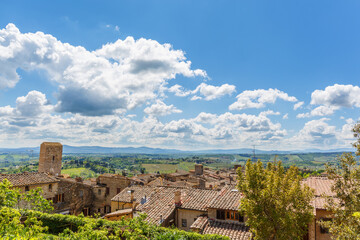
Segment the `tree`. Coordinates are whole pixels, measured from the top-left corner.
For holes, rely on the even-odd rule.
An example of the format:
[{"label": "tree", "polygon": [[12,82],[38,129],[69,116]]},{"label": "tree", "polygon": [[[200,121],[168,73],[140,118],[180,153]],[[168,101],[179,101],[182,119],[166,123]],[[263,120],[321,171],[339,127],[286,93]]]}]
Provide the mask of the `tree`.
[{"label": "tree", "polygon": [[268,163],[267,168],[264,168],[262,163],[259,159],[255,164],[248,160],[244,174],[239,167],[238,172],[239,179],[238,188],[242,195],[240,202],[240,211],[247,217],[246,224],[250,227],[250,231],[254,234],[254,239],[280,240],[297,239],[302,239],[306,232],[309,224],[313,217],[313,209],[310,202],[313,197],[313,190],[307,186],[301,184],[301,179],[298,168],[292,165],[286,172],[280,161],[274,164]]},{"label": "tree", "polygon": [[48,212],[54,210],[50,203],[50,202],[43,198],[41,188],[34,189],[21,195],[19,189],[13,188],[11,183],[5,178],[0,184],[0,235],[1,239],[31,239],[47,229],[46,227],[42,227],[42,223],[30,213],[25,217],[23,215],[23,209],[18,209],[20,202],[23,202],[26,209],[36,210],[37,211]]},{"label": "tree", "polygon": [[[325,196],[327,200],[327,210],[332,212],[332,221],[320,223],[325,227],[328,227],[330,232],[335,239],[360,239],[360,224],[358,211],[360,211],[360,168],[357,160],[353,153],[343,153],[338,159],[340,165],[336,166],[327,165],[328,178],[334,181],[332,189],[334,196]],[[357,139],[356,143],[353,144],[357,149],[356,155],[360,156],[360,124],[357,124],[353,129],[354,135]]]}]

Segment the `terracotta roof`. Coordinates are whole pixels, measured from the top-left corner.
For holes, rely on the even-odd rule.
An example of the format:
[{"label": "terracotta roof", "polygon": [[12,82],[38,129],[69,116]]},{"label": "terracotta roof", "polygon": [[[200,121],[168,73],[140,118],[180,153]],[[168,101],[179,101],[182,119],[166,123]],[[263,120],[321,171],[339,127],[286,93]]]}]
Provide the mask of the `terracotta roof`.
[{"label": "terracotta roof", "polygon": [[19,187],[17,186],[34,185],[39,184],[54,183],[60,181],[55,178],[45,173],[33,172],[22,172],[24,173],[12,174],[0,174],[0,181],[4,181],[2,180],[7,179],[13,184],[13,186]]},{"label": "terracotta roof", "polygon": [[150,194],[154,191],[154,187],[146,186],[131,186],[133,187],[128,187],[123,190],[118,194],[111,199],[111,201],[123,202],[127,203],[131,203],[131,195],[130,190],[134,190],[134,199],[136,203],[140,203],[142,197],[143,198],[145,196],[150,196]]},{"label": "terracotta roof", "polygon": [[189,209],[203,211],[207,211],[207,209],[212,200],[215,198],[218,193],[218,191],[213,190],[193,189],[183,189],[181,192],[181,204],[180,208],[185,209]]},{"label": "terracotta roof", "polygon": [[315,190],[314,194],[314,198],[311,202],[311,203],[314,208],[314,214],[316,214],[316,209],[322,209],[322,210],[326,209],[326,200],[323,196],[323,195],[328,196],[335,196],[335,194],[331,189],[332,185],[334,184],[334,180],[331,180],[326,177],[310,177],[303,180],[303,184],[307,185]]},{"label": "terracotta roof", "polygon": [[334,183],[334,181],[329,179],[326,177],[310,177],[303,180],[303,183],[308,185],[309,187],[314,189],[315,191],[315,196],[320,196],[323,194],[325,194],[327,196],[333,196],[336,194],[332,192],[331,188]]},{"label": "terracotta roof", "polygon": [[247,240],[251,239],[251,234],[249,231],[249,227],[245,226],[245,224],[243,223],[228,222],[215,220],[214,219],[210,219],[206,217],[200,217],[191,225],[190,229],[199,229],[202,234],[216,234],[226,236],[233,240]]},{"label": "terracotta roof", "polygon": [[201,217],[198,217],[195,221],[190,227],[192,229],[198,229],[202,231],[207,223],[208,223],[208,217],[204,216],[199,216]]},{"label": "terracotta roof", "polygon": [[136,204],[136,210],[147,213],[147,220],[152,223],[156,224],[160,224],[160,219],[166,220],[171,215],[175,209],[175,204],[174,200],[175,192],[181,190],[181,204],[179,207],[183,209],[189,209],[201,211],[206,211],[209,204],[216,196],[219,192],[212,190],[206,190],[187,188],[183,188],[164,186],[158,186],[154,187],[148,186],[133,186],[126,188],[114,197],[113,196],[112,201],[126,202],[130,203],[130,190],[134,190],[134,196]]},{"label": "terracotta roof", "polygon": [[130,214],[134,211],[131,208],[129,209],[123,209],[110,213],[106,214],[105,217],[109,217],[120,216],[128,214]]},{"label": "terracotta roof", "polygon": [[175,211],[175,207],[174,198],[175,192],[179,189],[162,187],[157,189],[159,190],[156,193],[155,191],[147,198],[145,203],[137,205],[136,210],[139,211],[147,213],[147,221],[154,224],[160,225],[169,218],[171,214]]},{"label": "terracotta roof", "polygon": [[227,186],[223,187],[217,195],[209,205],[208,207],[211,208],[229,210],[238,210],[240,205],[240,203],[241,193],[237,190],[235,185],[225,185]]}]

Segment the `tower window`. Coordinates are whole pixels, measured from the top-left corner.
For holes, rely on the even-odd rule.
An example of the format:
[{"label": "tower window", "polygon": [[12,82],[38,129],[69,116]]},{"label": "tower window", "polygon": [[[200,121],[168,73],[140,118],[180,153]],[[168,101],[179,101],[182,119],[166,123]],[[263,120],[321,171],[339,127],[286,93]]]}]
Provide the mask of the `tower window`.
[{"label": "tower window", "polygon": [[52,192],[52,184],[49,184],[49,192]]},{"label": "tower window", "polygon": [[55,161],[55,156],[54,157],[53,155],[52,160]]}]

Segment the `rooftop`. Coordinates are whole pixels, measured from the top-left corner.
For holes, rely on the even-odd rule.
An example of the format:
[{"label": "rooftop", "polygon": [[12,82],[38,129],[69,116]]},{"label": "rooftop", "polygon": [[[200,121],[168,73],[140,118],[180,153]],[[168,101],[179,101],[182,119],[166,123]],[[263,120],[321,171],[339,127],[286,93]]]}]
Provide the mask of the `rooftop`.
[{"label": "rooftop", "polygon": [[24,173],[12,174],[0,174],[0,181],[3,181],[4,179],[8,179],[13,185],[17,187],[21,186],[30,185],[45,184],[58,182],[59,180],[54,177],[47,174],[48,173],[34,172],[22,172]]},{"label": "rooftop", "polygon": [[209,205],[208,207],[211,208],[229,210],[238,210],[240,205],[240,203],[241,193],[237,190],[235,185],[225,185],[227,186],[223,187],[217,195]]},{"label": "rooftop", "polygon": [[220,221],[212,219],[210,219],[207,217],[198,217],[194,223],[190,226],[191,229],[195,229],[199,230],[202,234],[216,234],[226,236],[233,240],[246,240],[251,239],[251,234],[249,231],[249,227],[245,226],[245,224],[241,223],[230,222]]}]

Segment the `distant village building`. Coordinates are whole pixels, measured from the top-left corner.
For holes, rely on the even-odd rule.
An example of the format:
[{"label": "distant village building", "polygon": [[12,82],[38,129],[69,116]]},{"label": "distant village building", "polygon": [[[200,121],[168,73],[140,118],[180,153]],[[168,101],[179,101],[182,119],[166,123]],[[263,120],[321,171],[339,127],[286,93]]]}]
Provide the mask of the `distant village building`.
[{"label": "distant village building", "polygon": [[[53,201],[55,212],[63,214],[78,214],[82,213],[86,216],[96,213],[101,215],[110,220],[118,220],[123,217],[128,218],[136,217],[141,213],[146,213],[148,222],[164,227],[175,226],[180,229],[205,234],[217,234],[227,236],[231,239],[251,239],[251,234],[245,223],[246,218],[239,213],[239,209],[241,194],[235,187],[237,174],[236,170],[242,166],[236,164],[233,169],[216,171],[208,168],[204,168],[202,164],[196,164],[195,169],[188,172],[183,171],[167,174],[141,174],[130,178],[117,174],[102,174],[95,179],[83,180],[79,178],[72,178],[61,174],[62,158],[62,145],[59,143],[43,142],[40,147],[39,168],[38,172],[27,172],[16,174],[0,174],[0,181],[7,179],[17,188],[24,192],[40,187],[45,198]],[[315,190],[315,196],[312,202],[314,209],[314,221],[309,224],[309,228],[304,240],[330,240],[331,236],[326,228],[321,227],[319,221],[328,219],[331,213],[326,210],[324,196],[335,196],[330,187],[335,183],[326,177],[309,177],[302,182]]]}]

